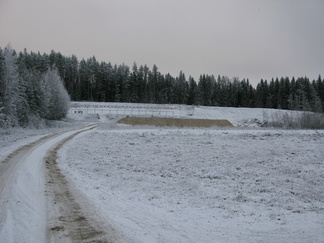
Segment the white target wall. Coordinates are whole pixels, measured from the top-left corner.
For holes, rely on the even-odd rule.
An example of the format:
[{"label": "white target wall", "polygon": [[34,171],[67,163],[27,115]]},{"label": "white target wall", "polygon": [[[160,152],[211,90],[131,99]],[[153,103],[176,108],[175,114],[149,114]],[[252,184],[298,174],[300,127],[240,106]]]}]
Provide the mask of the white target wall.
[{"label": "white target wall", "polygon": [[176,105],[154,104],[127,103],[117,103],[95,102],[71,102],[70,107],[70,113],[83,114],[103,114],[133,116],[145,116],[168,117],[174,117],[176,113],[178,114],[181,110],[188,114],[192,112],[193,114],[194,107],[185,105]]}]

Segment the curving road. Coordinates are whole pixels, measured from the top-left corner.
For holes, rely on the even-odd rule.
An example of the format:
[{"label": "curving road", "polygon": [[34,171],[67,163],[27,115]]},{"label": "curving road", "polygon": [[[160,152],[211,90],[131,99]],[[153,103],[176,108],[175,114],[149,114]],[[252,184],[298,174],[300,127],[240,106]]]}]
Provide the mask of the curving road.
[{"label": "curving road", "polygon": [[70,185],[57,166],[56,161],[56,151],[68,140],[80,133],[93,129],[99,125],[95,124],[86,127],[71,131],[59,133],[47,136],[30,144],[24,146],[17,150],[0,163],[0,242],[91,242],[109,242],[107,234],[107,231],[97,230],[100,228],[94,219],[90,217],[82,210],[85,208],[80,205],[81,200],[76,200],[80,195],[73,191]]}]

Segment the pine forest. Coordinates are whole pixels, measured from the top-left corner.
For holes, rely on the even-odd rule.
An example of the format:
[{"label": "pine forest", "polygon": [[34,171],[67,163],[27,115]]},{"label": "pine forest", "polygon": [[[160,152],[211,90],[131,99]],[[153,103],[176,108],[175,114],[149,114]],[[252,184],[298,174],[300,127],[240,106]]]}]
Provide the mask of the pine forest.
[{"label": "pine forest", "polygon": [[78,60],[76,56],[64,56],[59,52],[51,51],[50,55],[24,51],[18,53],[9,46],[0,49],[0,127],[13,126],[26,126],[39,119],[46,119],[50,120],[63,118],[68,111],[69,101],[125,102],[130,103],[179,104],[191,105],[232,107],[267,108],[323,112],[324,98],[324,80],[319,76],[315,81],[305,77],[290,78],[286,77],[275,77],[270,80],[262,80],[254,87],[250,84],[249,79],[205,74],[200,75],[199,80],[187,76],[181,70],[176,78],[169,74],[161,74],[156,64],[151,68],[146,65],[138,65],[134,63],[132,67],[122,64],[113,64],[109,62],[98,62],[94,56],[87,59]]}]

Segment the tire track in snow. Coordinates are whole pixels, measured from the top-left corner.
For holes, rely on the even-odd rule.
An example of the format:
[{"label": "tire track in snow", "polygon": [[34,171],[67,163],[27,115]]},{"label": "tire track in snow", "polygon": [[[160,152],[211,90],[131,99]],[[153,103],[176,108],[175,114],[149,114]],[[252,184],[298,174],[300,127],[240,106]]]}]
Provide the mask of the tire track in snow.
[{"label": "tire track in snow", "polygon": [[37,239],[35,242],[40,242],[45,240],[45,235],[44,233],[46,225],[45,218],[46,213],[43,206],[44,200],[44,177],[43,172],[42,159],[37,159],[37,155],[44,144],[51,140],[55,139],[65,132],[61,132],[53,135],[49,135],[31,143],[21,147],[12,153],[0,163],[0,242],[28,242],[26,241]]},{"label": "tire track in snow", "polygon": [[112,242],[111,240],[114,234],[113,230],[109,227],[109,229],[102,229],[102,225],[92,219],[94,217],[90,214],[91,209],[86,210],[79,204],[83,201],[77,191],[73,189],[71,185],[61,171],[57,163],[57,152],[65,143],[81,133],[95,128],[98,126],[94,126],[87,129],[73,134],[65,139],[49,152],[45,158],[47,171],[47,193],[50,195],[47,200],[48,207],[52,207],[52,212],[49,216],[49,229],[47,233],[47,238],[48,242]]}]

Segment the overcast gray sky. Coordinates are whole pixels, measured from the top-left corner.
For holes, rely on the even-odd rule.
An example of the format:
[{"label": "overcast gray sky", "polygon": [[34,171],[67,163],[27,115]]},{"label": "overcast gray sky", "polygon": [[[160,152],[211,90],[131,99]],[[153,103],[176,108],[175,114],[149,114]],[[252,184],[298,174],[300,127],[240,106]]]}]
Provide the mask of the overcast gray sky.
[{"label": "overcast gray sky", "polygon": [[80,60],[94,55],[98,60],[120,64],[125,63],[131,67],[135,60],[138,65],[146,64],[151,68],[155,63],[162,74],[169,73],[176,77],[181,69],[187,76],[192,75],[197,81],[200,74],[224,75],[230,77],[249,78],[252,83],[258,83],[261,78],[269,80],[273,77],[291,76],[307,76],[312,79],[316,79],[320,73],[324,77],[324,0],[0,0],[0,45],[3,49],[9,42],[18,52],[25,48],[29,51],[50,53],[52,49],[67,56],[75,54]]}]

